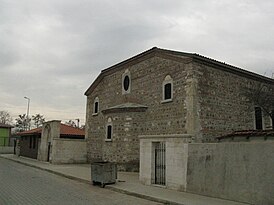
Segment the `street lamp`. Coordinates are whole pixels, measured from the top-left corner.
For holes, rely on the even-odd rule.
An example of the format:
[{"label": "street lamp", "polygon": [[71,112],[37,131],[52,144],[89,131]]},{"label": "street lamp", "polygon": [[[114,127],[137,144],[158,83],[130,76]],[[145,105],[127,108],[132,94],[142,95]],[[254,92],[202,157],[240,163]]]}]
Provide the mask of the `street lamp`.
[{"label": "street lamp", "polygon": [[28,129],[30,129],[29,116],[29,110],[30,102],[30,98],[29,98],[25,96],[24,98],[28,100],[27,111],[27,117]]}]

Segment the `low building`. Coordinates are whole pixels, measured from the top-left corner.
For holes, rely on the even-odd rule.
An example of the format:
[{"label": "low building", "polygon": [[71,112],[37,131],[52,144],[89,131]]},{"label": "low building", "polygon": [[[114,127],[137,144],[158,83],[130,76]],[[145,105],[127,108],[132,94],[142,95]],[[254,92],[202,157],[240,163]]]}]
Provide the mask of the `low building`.
[{"label": "low building", "polygon": [[40,145],[41,136],[41,132],[42,128],[40,127],[38,128],[26,131],[21,132],[16,134],[16,136],[19,136],[19,142],[20,150],[17,154],[21,156],[37,159],[38,150],[38,146]]},{"label": "low building", "polygon": [[0,122],[0,146],[10,146],[12,144],[11,140],[10,136],[11,138],[11,130],[13,127],[13,126],[6,124],[1,124]]},{"label": "low building", "polygon": [[86,150],[85,131],[82,129],[73,127],[63,124],[60,121],[54,120],[43,123],[43,126],[38,128],[22,132],[17,134],[20,138],[20,156],[30,157],[42,161],[46,161],[57,164],[60,163],[86,163]]},{"label": "low building", "polygon": [[274,131],[273,129],[271,130],[249,130],[235,131],[229,134],[224,135],[216,138],[219,142],[261,142],[274,140]]}]

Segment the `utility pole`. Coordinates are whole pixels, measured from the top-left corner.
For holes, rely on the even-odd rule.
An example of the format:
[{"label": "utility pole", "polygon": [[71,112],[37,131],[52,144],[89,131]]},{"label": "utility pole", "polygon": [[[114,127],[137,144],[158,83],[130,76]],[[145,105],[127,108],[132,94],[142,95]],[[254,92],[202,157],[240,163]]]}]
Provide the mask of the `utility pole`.
[{"label": "utility pole", "polygon": [[30,130],[30,126],[29,115],[29,110],[30,102],[30,98],[29,98],[25,96],[24,98],[28,100],[27,109],[27,122],[28,130]]}]

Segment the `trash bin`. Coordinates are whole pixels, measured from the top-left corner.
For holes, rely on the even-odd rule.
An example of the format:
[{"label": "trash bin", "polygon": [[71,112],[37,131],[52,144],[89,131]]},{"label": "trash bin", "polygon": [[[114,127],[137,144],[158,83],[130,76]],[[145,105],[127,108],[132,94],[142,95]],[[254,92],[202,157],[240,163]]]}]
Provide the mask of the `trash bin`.
[{"label": "trash bin", "polygon": [[107,162],[95,162],[91,163],[91,177],[93,185],[100,184],[101,184],[102,189],[107,184],[112,184],[116,182],[117,176],[117,166],[115,163]]}]

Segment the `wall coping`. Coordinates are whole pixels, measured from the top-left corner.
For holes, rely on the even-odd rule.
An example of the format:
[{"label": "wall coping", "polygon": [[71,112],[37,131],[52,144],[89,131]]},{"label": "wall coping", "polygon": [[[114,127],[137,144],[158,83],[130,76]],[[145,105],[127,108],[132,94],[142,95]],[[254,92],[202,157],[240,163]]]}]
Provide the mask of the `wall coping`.
[{"label": "wall coping", "polygon": [[168,134],[166,135],[139,135],[138,138],[141,139],[147,139],[162,138],[191,138],[195,136],[191,134]]},{"label": "wall coping", "polygon": [[74,141],[82,142],[86,142],[86,139],[75,139],[61,138],[53,138],[53,140],[60,141],[73,141],[76,142]]}]

